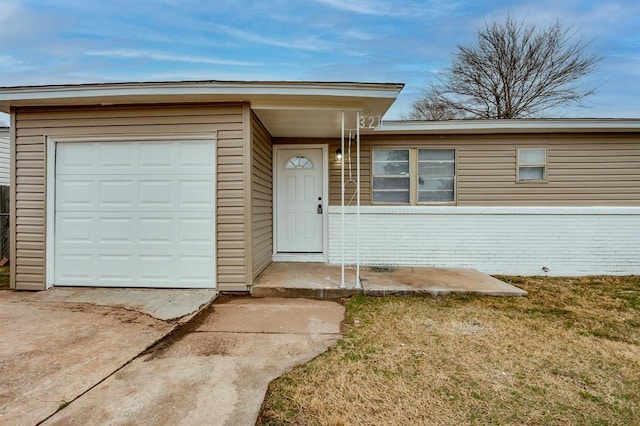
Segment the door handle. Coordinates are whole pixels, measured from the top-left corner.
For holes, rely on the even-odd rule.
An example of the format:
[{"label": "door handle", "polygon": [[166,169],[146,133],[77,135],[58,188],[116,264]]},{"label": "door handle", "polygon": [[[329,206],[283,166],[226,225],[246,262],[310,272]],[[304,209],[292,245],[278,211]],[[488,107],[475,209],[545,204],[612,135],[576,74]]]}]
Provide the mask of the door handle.
[{"label": "door handle", "polygon": [[317,209],[317,214],[321,214],[323,213],[323,209],[322,204],[318,204]]}]

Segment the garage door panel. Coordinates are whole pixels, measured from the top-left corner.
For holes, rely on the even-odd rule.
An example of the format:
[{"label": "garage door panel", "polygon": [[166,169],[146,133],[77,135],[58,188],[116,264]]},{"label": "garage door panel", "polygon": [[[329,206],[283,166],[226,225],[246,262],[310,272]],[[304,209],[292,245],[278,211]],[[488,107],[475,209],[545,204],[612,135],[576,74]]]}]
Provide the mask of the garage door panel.
[{"label": "garage door panel", "polygon": [[175,142],[140,142],[58,143],[56,155],[55,285],[145,287],[215,287],[215,151],[213,142],[193,141]]},{"label": "garage door panel", "polygon": [[178,187],[179,201],[180,205],[191,208],[211,209],[213,206],[215,198],[215,190],[213,182],[202,179],[186,179],[178,182]]},{"label": "garage door panel", "polygon": [[111,249],[115,247],[123,249],[133,244],[147,250],[153,247],[167,247],[173,249],[179,247],[181,251],[189,251],[191,247],[198,249],[203,249],[212,245],[215,240],[215,227],[214,218],[201,215],[191,215],[184,217],[175,217],[160,213],[151,214],[147,213],[139,214],[123,212],[116,212],[112,215],[108,215],[103,212],[100,216],[89,217],[84,213],[59,213],[56,222],[56,251],[73,248],[78,244],[101,246],[93,249],[98,252],[103,249]]},{"label": "garage door panel", "polygon": [[95,256],[84,253],[77,253],[73,254],[68,254],[60,256],[56,255],[56,272],[60,271],[60,279],[63,279],[66,285],[85,285],[92,281],[92,275],[96,272],[92,269],[94,262],[92,258]]},{"label": "garage door panel", "polygon": [[176,267],[173,262],[173,257],[169,254],[164,255],[139,255],[139,278],[143,281],[156,281],[160,280],[165,281],[170,281],[169,277],[172,277],[172,269]]},{"label": "garage door panel", "polygon": [[200,282],[207,279],[209,277],[214,273],[212,259],[206,256],[190,255],[192,256],[183,256],[178,260],[177,270],[180,276],[180,279],[186,282]]},{"label": "garage door panel", "polygon": [[213,145],[209,144],[200,144],[191,148],[184,145],[178,145],[179,154],[178,157],[179,161],[177,166],[182,170],[205,169],[211,169],[214,165],[215,154]]},{"label": "garage door panel", "polygon": [[212,242],[215,236],[214,225],[213,220],[206,218],[197,218],[182,218],[178,220],[178,243],[181,244],[185,243],[208,244]]},{"label": "garage door panel", "polygon": [[93,181],[92,179],[78,179],[74,180],[62,178],[56,179],[56,210],[66,210],[77,211],[82,208],[90,208],[96,203],[96,193]]},{"label": "garage door panel", "polygon": [[215,183],[212,176],[194,175],[167,176],[159,175],[128,175],[117,177],[100,174],[94,176],[84,175],[67,175],[58,177],[56,183],[56,208],[57,212],[100,211],[106,209],[117,211],[156,211],[213,212],[215,205]]},{"label": "garage door panel", "polygon": [[94,232],[95,228],[95,222],[94,218],[87,216],[81,216],[79,217],[71,217],[64,220],[57,219],[55,227],[58,235],[58,237],[56,245],[74,244],[91,244],[95,242]]},{"label": "garage door panel", "polygon": [[136,182],[133,182],[129,179],[102,179],[97,178],[91,183],[96,188],[98,195],[98,202],[95,206],[101,208],[117,207],[133,209],[135,205],[134,199],[136,198],[135,190]]},{"label": "garage door panel", "polygon": [[118,175],[123,174],[163,174],[170,170],[174,173],[181,174],[209,174],[215,165],[215,149],[213,143],[205,141],[147,142],[118,142],[72,143],[57,144],[56,161],[57,174],[80,174],[87,173],[91,174],[99,168],[101,173]]},{"label": "garage door panel", "polygon": [[94,147],[92,144],[57,144],[56,155],[56,174],[59,175],[63,171],[66,173],[80,173],[90,171],[94,165],[94,161],[93,157]]},{"label": "garage door panel", "polygon": [[130,217],[104,217],[97,220],[97,243],[110,245],[113,244],[118,244],[129,245],[133,244],[138,240],[137,235],[136,228],[134,223],[135,219]]},{"label": "garage door panel", "polygon": [[140,217],[138,225],[139,239],[140,243],[157,244],[174,244],[175,225],[176,219],[169,217]]},{"label": "garage door panel", "polygon": [[95,157],[96,166],[100,167],[101,171],[108,172],[112,169],[131,168],[135,168],[135,154],[134,149],[137,148],[138,144],[126,143],[99,143],[94,148],[94,152],[97,146],[97,157]]},{"label": "garage door panel", "polygon": [[176,157],[178,153],[177,147],[173,146],[167,147],[166,145],[150,144],[143,144],[139,146],[140,160],[140,166],[144,169],[162,169],[175,168],[177,164]]},{"label": "garage door panel", "polygon": [[157,178],[156,180],[144,179],[139,182],[139,201],[140,207],[146,208],[157,207],[165,208],[170,207],[175,204],[174,197],[176,182],[169,179]]},{"label": "garage door panel", "polygon": [[136,277],[135,258],[133,255],[113,254],[101,254],[97,256],[98,263],[97,261],[98,282],[103,281],[108,281],[113,283],[118,281],[124,284]]}]

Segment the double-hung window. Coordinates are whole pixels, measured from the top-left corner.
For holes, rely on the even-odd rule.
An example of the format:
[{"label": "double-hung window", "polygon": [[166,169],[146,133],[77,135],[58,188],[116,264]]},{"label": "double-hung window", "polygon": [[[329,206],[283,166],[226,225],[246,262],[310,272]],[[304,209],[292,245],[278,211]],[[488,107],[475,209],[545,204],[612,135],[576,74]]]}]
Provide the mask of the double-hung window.
[{"label": "double-hung window", "polygon": [[384,204],[410,204],[410,184],[409,149],[403,149],[401,150],[373,150],[373,203]]},{"label": "double-hung window", "polygon": [[455,203],[456,197],[455,191],[456,185],[455,169],[456,153],[454,149],[433,149],[412,148],[408,149],[373,149],[372,154],[372,204],[402,204],[406,205],[425,204],[450,204]]},{"label": "double-hung window", "polygon": [[418,203],[453,203],[455,200],[455,150],[449,149],[418,149],[418,195],[417,199]]},{"label": "double-hung window", "polygon": [[537,182],[546,181],[547,177],[546,156],[546,148],[521,148],[517,148],[517,181],[522,182]]}]

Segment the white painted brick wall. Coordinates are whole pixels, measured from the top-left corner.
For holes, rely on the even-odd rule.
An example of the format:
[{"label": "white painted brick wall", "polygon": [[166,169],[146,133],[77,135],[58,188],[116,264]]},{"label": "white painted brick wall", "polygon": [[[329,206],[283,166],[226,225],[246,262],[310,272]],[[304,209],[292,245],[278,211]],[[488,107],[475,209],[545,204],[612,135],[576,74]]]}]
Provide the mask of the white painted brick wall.
[{"label": "white painted brick wall", "polygon": [[[490,274],[529,275],[545,275],[542,268],[549,268],[548,276],[571,276],[605,274],[614,275],[640,274],[640,207],[423,207],[367,206],[361,208],[360,221],[361,225],[360,254],[361,263],[367,265],[423,266],[440,267],[471,267]],[[340,207],[329,207],[329,263],[340,263],[342,250]],[[356,245],[355,236],[356,221],[355,208],[345,208],[346,242],[345,251],[347,263],[355,262]]]}]

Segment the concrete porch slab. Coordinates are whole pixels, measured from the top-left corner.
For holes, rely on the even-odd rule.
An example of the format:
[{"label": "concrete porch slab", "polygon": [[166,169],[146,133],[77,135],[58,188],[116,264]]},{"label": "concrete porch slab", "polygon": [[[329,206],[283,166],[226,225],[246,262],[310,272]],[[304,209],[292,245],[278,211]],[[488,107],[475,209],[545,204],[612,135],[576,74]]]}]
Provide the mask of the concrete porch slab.
[{"label": "concrete porch slab", "polygon": [[412,267],[366,267],[360,272],[365,295],[377,296],[423,294],[443,295],[456,293],[461,294],[470,294],[492,296],[527,296],[527,292],[491,276],[473,269],[416,268]]},{"label": "concrete porch slab", "polygon": [[50,290],[28,294],[24,292],[25,298],[52,303],[85,303],[100,306],[118,307],[146,314],[154,318],[165,321],[176,320],[180,322],[186,322],[201,309],[209,305],[219,294],[216,290],[208,289],[153,289],[111,288],[67,287],[57,287]]},{"label": "concrete porch slab", "polygon": [[355,288],[356,273],[354,268],[345,268],[345,282],[346,288],[341,289],[341,266],[321,263],[277,262],[273,262],[260,275],[255,281],[250,294],[255,297],[288,297],[322,299],[327,299],[347,297],[362,293],[361,289]]},{"label": "concrete porch slab", "polygon": [[429,294],[439,295],[456,293],[492,296],[527,296],[525,291],[474,269],[457,269],[402,267],[361,267],[361,277],[362,289],[355,289],[355,268],[350,267],[345,270],[345,281],[347,288],[340,289],[341,269],[340,265],[316,263],[300,263],[274,262],[257,278],[251,292],[253,297],[299,297],[323,299],[347,297],[359,294],[374,296]]}]

